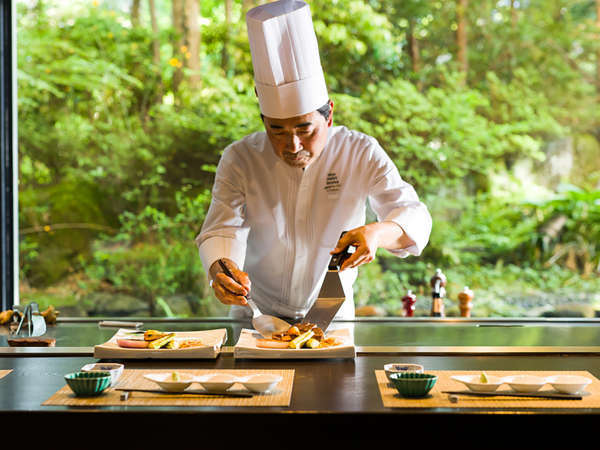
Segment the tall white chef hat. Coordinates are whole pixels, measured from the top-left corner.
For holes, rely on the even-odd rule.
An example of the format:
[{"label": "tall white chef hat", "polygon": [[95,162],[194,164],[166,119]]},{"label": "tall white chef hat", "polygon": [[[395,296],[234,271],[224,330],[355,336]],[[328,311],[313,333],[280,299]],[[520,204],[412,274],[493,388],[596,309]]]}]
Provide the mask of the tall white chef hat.
[{"label": "tall white chef hat", "polygon": [[314,111],[327,103],[329,99],[319,56],[318,45],[308,4],[300,0],[281,0],[253,8],[247,13],[246,18],[250,46],[254,70],[254,77],[261,113],[268,117],[281,119],[293,117]]}]

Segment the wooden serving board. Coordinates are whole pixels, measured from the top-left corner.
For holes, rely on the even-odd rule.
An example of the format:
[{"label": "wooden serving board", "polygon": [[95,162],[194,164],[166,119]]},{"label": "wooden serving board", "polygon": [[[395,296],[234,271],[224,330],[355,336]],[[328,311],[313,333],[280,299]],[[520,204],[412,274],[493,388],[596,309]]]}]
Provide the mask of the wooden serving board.
[{"label": "wooden serving board", "polygon": [[309,359],[332,358],[354,358],[356,354],[356,350],[352,338],[348,329],[338,329],[327,333],[327,337],[335,337],[341,340],[343,344],[336,346],[323,348],[313,349],[304,348],[300,349],[273,349],[259,348],[257,345],[257,340],[263,338],[256,330],[242,329],[239,339],[234,348],[234,357],[241,359],[245,358],[252,359]]},{"label": "wooden serving board", "polygon": [[204,345],[200,347],[195,347],[180,349],[156,349],[158,350],[146,349],[122,348],[117,343],[117,339],[131,337],[130,330],[126,329],[119,329],[107,342],[94,347],[94,357],[101,359],[209,359],[213,359],[217,357],[223,344],[227,338],[227,330],[224,328],[211,330],[176,332],[176,338],[200,339]]},{"label": "wooden serving board", "polygon": [[[294,370],[235,370],[231,369],[215,370],[204,370],[176,370],[180,373],[187,373],[199,376],[217,372],[230,374],[241,377],[253,374],[264,373],[281,375],[283,378],[272,392],[263,394],[256,394],[252,397],[226,397],[195,395],[185,395],[141,392],[130,392],[127,400],[121,400],[121,391],[110,388],[97,397],[76,397],[66,384],[41,405],[46,406],[52,405],[71,406],[88,406],[92,407],[109,406],[239,406],[243,407],[278,406],[289,406],[293,386]],[[126,369],[119,379],[116,387],[120,388],[155,389],[160,389],[155,383],[144,378],[144,374],[155,373],[169,373],[173,370],[150,370]],[[228,390],[248,392],[241,384],[235,384]],[[201,389],[200,385],[192,384],[191,389]]]},{"label": "wooden serving board", "polygon": [[[384,407],[397,408],[526,408],[600,408],[600,381],[587,371],[484,371],[489,375],[502,377],[510,375],[519,375],[523,374],[547,377],[554,375],[579,375],[592,379],[592,383],[587,386],[581,400],[559,400],[529,397],[492,397],[458,396],[458,401],[454,403],[450,402],[448,394],[442,393],[442,391],[455,391],[467,389],[463,384],[451,379],[452,375],[477,375],[482,371],[425,371],[439,376],[436,384],[426,398],[403,398],[388,380],[383,370],[376,370],[375,373],[380,393]],[[547,384],[537,392],[556,392],[551,385]],[[498,392],[514,392],[508,385],[504,384],[499,387]]]}]

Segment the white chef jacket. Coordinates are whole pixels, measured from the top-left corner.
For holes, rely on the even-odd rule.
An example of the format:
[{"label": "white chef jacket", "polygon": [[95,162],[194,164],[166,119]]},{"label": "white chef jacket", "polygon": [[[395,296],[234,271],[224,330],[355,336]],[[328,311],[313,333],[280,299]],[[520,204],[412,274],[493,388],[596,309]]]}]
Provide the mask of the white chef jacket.
[{"label": "white chef jacket", "polygon": [[[196,241],[206,274],[218,258],[229,257],[250,276],[252,297],[262,313],[297,319],[304,316],[318,295],[331,255],[342,232],[364,225],[367,199],[379,221],[392,221],[400,225],[413,243],[409,248],[392,251],[397,256],[419,255],[428,241],[432,225],[431,216],[411,185],[402,180],[394,164],[375,139],[362,133],[338,126],[328,128],[328,140],[322,153],[305,169],[291,167],[277,157],[265,131],[254,133],[232,144],[225,149],[218,165],[209,210]],[[357,275],[357,269],[349,269],[340,273],[347,297],[336,318],[354,318],[352,285]],[[233,306],[232,313],[238,317],[250,315],[250,308]]]}]

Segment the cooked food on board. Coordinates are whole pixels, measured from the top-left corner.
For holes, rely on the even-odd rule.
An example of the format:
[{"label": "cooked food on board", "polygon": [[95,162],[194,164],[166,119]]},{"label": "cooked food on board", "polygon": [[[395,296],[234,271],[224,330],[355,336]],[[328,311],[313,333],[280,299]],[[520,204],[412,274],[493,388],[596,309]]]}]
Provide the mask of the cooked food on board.
[{"label": "cooked food on board", "polygon": [[[145,330],[147,331],[134,332],[132,337],[117,339],[117,345],[124,348],[145,349],[150,349],[154,350],[161,349],[171,349],[171,350],[187,348],[199,347],[204,345],[200,339],[194,338],[177,338],[176,333],[167,333],[154,330]],[[135,335],[140,335],[144,335],[136,337]]]},{"label": "cooked food on board", "polygon": [[304,348],[315,349],[336,346],[342,343],[340,340],[333,337],[326,337],[322,330],[313,323],[299,323],[291,326],[287,331],[273,334],[272,339],[257,339],[257,346],[262,348],[283,349],[300,349]]}]

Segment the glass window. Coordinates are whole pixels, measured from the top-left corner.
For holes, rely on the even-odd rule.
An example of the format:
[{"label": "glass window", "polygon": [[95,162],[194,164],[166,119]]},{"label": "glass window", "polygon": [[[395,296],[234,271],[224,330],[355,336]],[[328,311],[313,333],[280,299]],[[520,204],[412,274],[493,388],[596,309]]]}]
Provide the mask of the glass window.
[{"label": "glass window", "polygon": [[[403,298],[409,290],[416,295],[415,316],[430,316],[432,303],[431,279],[439,267],[445,275],[444,315],[461,316],[459,294],[468,286],[473,292],[472,317],[593,317],[600,308],[600,69],[599,0],[511,0],[476,2],[336,0],[315,0],[310,2],[330,94],[335,104],[334,122],[373,135],[393,158],[403,178],[412,183],[432,213],[434,226],[430,242],[422,256],[398,259],[381,250],[375,261],[361,268],[354,295],[359,314],[405,316]],[[212,296],[194,241],[211,200],[210,190],[220,155],[225,145],[263,128],[255,95],[244,13],[258,1],[210,0],[17,0],[19,192],[19,288],[21,304],[36,301],[42,310],[53,304],[64,317],[125,316],[225,316],[228,310]]]}]

